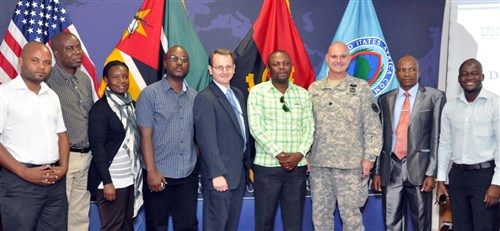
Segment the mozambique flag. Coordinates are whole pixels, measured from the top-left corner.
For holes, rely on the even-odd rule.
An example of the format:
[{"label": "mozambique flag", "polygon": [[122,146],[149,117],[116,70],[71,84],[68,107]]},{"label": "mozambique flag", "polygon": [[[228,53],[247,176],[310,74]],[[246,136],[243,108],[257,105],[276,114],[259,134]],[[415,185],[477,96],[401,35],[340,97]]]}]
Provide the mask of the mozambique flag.
[{"label": "mozambique flag", "polygon": [[189,18],[185,7],[184,0],[167,0],[165,8],[164,23],[163,29],[165,33],[170,47],[174,45],[180,45],[184,47],[189,54],[190,62],[190,66],[188,75],[186,78],[188,85],[199,91],[207,87],[211,79],[208,70],[208,57],[199,37],[192,24]]},{"label": "mozambique flag", "polygon": [[[390,54],[388,45],[386,43],[375,9],[371,0],[351,0],[348,5],[332,42],[339,41],[346,43],[352,57],[352,59],[347,71],[352,76],[366,80],[370,85],[373,93],[376,97],[399,86],[395,75],[395,66]],[[322,79],[326,77],[328,73],[328,66],[324,61],[322,68],[318,74],[317,79]]]},{"label": "mozambique flag", "polygon": [[310,84],[314,81],[314,73],[302,41],[294,23],[289,8],[289,3],[285,0],[264,0],[260,14],[252,28],[245,37],[234,52],[236,63],[236,72],[231,84],[237,87],[247,94],[254,85],[268,80],[270,76],[267,69],[267,59],[270,54],[277,50],[284,50],[290,55],[293,67],[290,78],[294,83],[307,89]]},{"label": "mozambique flag", "polygon": [[[141,6],[133,17],[132,21],[128,26],[116,47],[108,57],[106,63],[116,59],[125,62],[129,68],[129,74],[130,84],[129,91],[133,99],[137,99],[140,91],[150,84],[160,80],[164,72],[162,63],[164,55],[170,46],[176,45],[180,45],[184,47],[188,53],[190,58],[190,69],[186,80],[189,85],[197,90],[201,90],[207,86],[210,80],[207,68],[208,62],[208,58],[205,50],[187,14],[183,0],[168,0],[164,1],[152,0],[145,0]],[[101,80],[99,92],[101,96],[106,86],[105,83]]]}]

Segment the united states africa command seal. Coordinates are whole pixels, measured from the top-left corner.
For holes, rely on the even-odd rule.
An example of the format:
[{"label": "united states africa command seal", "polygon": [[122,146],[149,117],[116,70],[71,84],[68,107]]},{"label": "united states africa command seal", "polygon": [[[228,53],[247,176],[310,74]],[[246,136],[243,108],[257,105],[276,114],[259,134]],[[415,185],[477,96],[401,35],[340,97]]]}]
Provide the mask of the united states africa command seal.
[{"label": "united states africa command seal", "polygon": [[348,48],[352,57],[351,61],[347,70],[348,73],[352,76],[366,80],[370,85],[374,96],[377,97],[389,86],[394,75],[395,70],[393,61],[390,55],[388,47],[383,39],[375,37],[363,37],[350,41],[347,45]]}]

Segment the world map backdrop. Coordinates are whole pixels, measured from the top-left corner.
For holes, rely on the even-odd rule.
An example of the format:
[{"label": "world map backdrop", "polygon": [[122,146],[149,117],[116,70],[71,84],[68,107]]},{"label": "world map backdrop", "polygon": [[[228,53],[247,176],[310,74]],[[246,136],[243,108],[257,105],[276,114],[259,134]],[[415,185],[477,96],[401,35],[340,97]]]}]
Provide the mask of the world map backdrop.
[{"label": "world map backdrop", "polygon": [[[419,61],[422,70],[421,83],[427,86],[437,87],[441,37],[445,0],[373,0],[380,24],[393,59],[397,61],[402,55],[409,54],[415,56]],[[115,46],[142,2],[137,0],[61,0],[65,6],[84,43],[87,48],[100,76],[106,58]],[[259,14],[262,4],[262,0],[185,0],[186,8],[189,15],[207,52],[220,47],[234,50],[249,31]],[[319,72],[327,49],[333,38],[347,6],[348,0],[290,0],[290,7],[293,19],[302,38],[310,60],[315,72]],[[17,0],[0,0],[0,37],[4,35],[16,5]]]}]

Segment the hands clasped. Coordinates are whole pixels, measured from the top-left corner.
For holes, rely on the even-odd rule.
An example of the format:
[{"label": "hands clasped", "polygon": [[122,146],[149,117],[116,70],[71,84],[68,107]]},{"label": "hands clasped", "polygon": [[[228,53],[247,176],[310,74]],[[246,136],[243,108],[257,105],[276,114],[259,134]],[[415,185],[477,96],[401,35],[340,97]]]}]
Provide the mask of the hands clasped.
[{"label": "hands clasped", "polygon": [[288,153],[282,152],[276,156],[281,166],[284,170],[291,171],[296,169],[298,163],[301,161],[304,156],[300,153],[299,152],[293,153]]},{"label": "hands clasped", "polygon": [[31,168],[26,168],[26,170],[25,170],[22,178],[27,181],[31,183],[46,186],[52,185],[64,178],[65,173],[66,175],[66,170],[63,168],[59,166],[55,166],[45,165],[47,166],[43,166]]}]

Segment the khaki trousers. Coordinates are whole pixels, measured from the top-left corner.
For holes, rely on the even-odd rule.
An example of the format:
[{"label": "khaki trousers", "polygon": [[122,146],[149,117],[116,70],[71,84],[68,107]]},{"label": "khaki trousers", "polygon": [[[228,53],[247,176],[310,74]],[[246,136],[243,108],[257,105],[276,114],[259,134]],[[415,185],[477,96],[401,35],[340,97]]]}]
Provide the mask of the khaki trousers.
[{"label": "khaki trousers", "polygon": [[86,153],[70,152],[69,157],[69,162],[68,171],[66,177],[66,190],[68,201],[68,231],[89,231],[90,194],[87,188],[88,171],[92,157],[91,153]]}]

